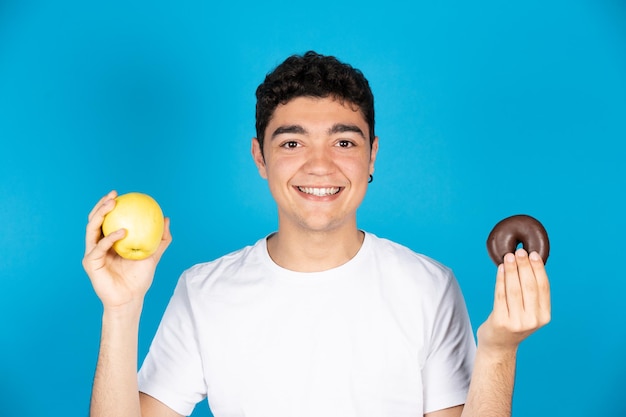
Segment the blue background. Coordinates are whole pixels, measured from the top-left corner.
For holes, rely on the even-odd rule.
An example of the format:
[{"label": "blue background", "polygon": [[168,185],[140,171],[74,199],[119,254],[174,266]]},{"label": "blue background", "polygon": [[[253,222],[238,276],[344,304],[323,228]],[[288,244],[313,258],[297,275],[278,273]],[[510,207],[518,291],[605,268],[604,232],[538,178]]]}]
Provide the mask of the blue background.
[{"label": "blue background", "polygon": [[[624,248],[626,103],[626,4],[617,0],[524,1],[348,2],[322,0],[299,5],[292,1],[230,2],[226,5],[197,0],[172,2],[139,0],[106,2],[2,0],[0,12],[0,414],[29,416],[86,415],[99,341],[101,307],[81,266],[85,221],[94,202],[111,189],[146,192],[154,196],[172,219],[173,243],[161,263],[146,302],[140,334],[140,357],[144,356],[180,272],[195,263],[209,260],[256,241],[276,228],[275,206],[248,153],[254,132],[254,91],[267,72],[290,54],[315,49],[353,64],[367,75],[375,94],[380,151],[373,184],[359,213],[360,227],[436,258],[455,269],[476,329],[490,312],[495,270],[485,251],[485,238],[498,219],[523,212],[539,218],[549,231],[553,248],[548,266],[553,288],[553,321],[521,346],[514,409],[516,416],[626,416],[623,394],[626,359]],[[209,416],[206,404],[200,404],[193,415]]]}]

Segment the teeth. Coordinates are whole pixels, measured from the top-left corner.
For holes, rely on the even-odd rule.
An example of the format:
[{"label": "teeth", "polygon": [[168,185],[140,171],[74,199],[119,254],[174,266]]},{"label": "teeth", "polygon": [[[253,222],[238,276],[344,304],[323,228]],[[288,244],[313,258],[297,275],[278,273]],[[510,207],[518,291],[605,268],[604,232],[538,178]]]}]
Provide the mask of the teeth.
[{"label": "teeth", "polygon": [[334,195],[340,191],[339,187],[318,188],[308,187],[298,187],[299,190],[304,193],[313,195],[321,197],[330,195]]}]

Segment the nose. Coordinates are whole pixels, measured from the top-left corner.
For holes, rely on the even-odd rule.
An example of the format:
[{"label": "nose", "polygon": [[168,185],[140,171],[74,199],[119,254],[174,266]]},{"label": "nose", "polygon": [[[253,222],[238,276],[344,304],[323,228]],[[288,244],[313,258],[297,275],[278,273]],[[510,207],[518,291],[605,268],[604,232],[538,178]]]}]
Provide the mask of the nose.
[{"label": "nose", "polygon": [[306,172],[311,175],[322,176],[332,174],[335,169],[335,164],[332,155],[332,148],[321,145],[310,147],[309,156],[305,165]]}]

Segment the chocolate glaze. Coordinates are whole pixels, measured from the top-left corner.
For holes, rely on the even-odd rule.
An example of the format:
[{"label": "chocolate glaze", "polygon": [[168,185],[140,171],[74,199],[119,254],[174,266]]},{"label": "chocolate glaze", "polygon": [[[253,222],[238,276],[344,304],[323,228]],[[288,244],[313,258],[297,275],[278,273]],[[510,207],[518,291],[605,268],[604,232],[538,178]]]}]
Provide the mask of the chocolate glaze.
[{"label": "chocolate glaze", "polygon": [[487,241],[487,249],[490,256],[494,263],[498,265],[503,262],[504,255],[508,253],[514,253],[518,245],[522,243],[524,249],[529,253],[536,250],[545,263],[548,259],[550,247],[548,236],[546,230],[540,222],[531,216],[525,215],[514,215],[498,222],[489,235]]}]

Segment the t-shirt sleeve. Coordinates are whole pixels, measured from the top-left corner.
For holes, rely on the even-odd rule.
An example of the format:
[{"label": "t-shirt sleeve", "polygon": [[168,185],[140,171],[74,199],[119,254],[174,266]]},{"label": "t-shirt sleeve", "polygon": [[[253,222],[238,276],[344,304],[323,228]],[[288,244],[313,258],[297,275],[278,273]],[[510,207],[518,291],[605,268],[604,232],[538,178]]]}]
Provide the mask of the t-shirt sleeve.
[{"label": "t-shirt sleeve", "polygon": [[436,301],[428,346],[428,352],[422,374],[424,385],[424,412],[427,413],[463,404],[465,403],[471,377],[476,347],[472,328],[463,296],[456,280],[450,271],[449,279],[445,288]]},{"label": "t-shirt sleeve", "polygon": [[206,398],[206,385],[203,373],[202,362],[197,340],[194,319],[184,274],[179,281],[169,303],[138,375],[139,391],[150,395],[180,414],[190,416],[196,404]]}]

